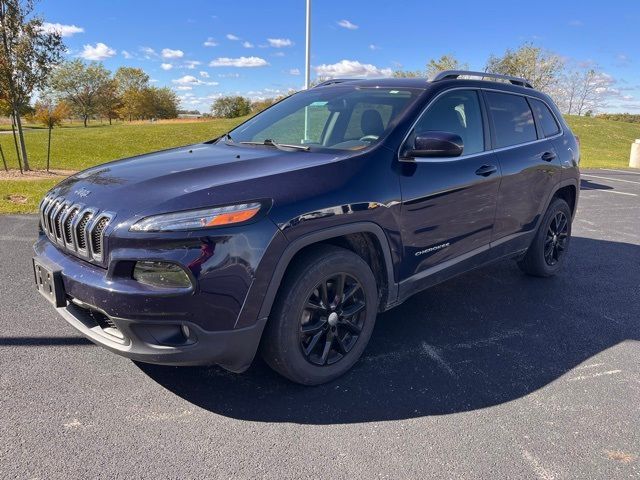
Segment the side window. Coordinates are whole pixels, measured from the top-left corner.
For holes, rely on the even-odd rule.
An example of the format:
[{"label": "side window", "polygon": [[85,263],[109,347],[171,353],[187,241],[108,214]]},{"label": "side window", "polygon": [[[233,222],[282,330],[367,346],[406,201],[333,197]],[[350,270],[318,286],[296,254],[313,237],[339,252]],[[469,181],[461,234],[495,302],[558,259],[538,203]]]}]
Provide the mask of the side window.
[{"label": "side window", "polygon": [[482,115],[477,92],[473,90],[456,90],[444,94],[434,102],[416,124],[413,134],[431,131],[443,131],[459,135],[463,141],[463,156],[484,151],[484,133]]},{"label": "side window", "polygon": [[393,111],[392,105],[379,103],[380,104],[366,103],[359,102],[355,105],[352,111],[344,136],[344,140],[359,139],[368,135],[380,136],[386,128],[392,115]]},{"label": "side window", "polygon": [[545,103],[539,100],[534,99],[530,99],[538,125],[541,126],[544,136],[547,137],[553,136],[560,133],[560,128],[554,116]]},{"label": "side window", "polygon": [[493,123],[495,136],[496,148],[500,148],[529,142],[537,140],[537,135],[532,112],[525,97],[504,93],[486,92],[486,96],[489,108],[489,113]]}]

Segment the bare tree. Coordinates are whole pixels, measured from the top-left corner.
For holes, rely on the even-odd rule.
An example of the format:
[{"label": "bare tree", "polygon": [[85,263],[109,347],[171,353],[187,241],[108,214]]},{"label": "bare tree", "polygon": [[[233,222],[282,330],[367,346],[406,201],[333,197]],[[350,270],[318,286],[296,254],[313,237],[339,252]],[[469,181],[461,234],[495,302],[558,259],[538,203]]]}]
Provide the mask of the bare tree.
[{"label": "bare tree", "polygon": [[60,34],[56,32],[48,32],[43,29],[43,19],[33,16],[34,0],[0,0],[0,87],[9,103],[18,133],[24,169],[29,170],[28,158],[21,120],[21,108],[27,104],[34,90],[43,88],[53,67],[61,61],[64,49]]}]

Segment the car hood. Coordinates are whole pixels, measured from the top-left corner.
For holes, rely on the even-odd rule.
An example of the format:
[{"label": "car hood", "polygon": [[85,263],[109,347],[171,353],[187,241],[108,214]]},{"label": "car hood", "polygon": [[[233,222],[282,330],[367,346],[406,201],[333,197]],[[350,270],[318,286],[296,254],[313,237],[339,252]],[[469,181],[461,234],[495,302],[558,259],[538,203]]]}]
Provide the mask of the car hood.
[{"label": "car hood", "polygon": [[88,169],[70,177],[57,186],[53,192],[71,202],[82,204],[102,210],[129,216],[138,213],[158,213],[204,207],[254,199],[252,189],[240,183],[277,174],[324,164],[341,159],[339,155],[313,152],[284,152],[271,147],[249,147],[220,144],[198,144],[148,154],[112,162]]}]

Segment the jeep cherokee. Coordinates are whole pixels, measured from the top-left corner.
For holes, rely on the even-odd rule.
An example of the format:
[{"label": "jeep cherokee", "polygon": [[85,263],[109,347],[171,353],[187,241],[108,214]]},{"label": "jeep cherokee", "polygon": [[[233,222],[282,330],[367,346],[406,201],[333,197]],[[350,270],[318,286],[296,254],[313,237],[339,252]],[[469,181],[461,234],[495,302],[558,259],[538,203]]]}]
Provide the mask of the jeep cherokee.
[{"label": "jeep cherokee", "polygon": [[217,364],[236,373],[247,370],[258,350],[269,365],[290,380],[309,385],[330,381],[349,370],[362,354],[373,331],[376,316],[429,286],[499,259],[514,258],[526,273],[542,277],[556,274],[566,259],[579,190],[579,144],[551,99],[520,78],[465,71],[445,71],[431,79],[332,80],[286,98],[217,139],[104,164],[73,175],[52,189],[40,203],[40,233],[33,261],[37,287],[69,323],[95,343],[136,361],[173,365]]}]

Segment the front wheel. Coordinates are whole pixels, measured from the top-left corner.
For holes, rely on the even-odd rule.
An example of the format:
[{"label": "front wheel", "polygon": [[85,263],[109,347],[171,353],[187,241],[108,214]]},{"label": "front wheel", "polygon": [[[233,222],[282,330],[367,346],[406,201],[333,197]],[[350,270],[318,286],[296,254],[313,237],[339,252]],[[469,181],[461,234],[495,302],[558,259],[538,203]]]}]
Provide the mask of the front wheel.
[{"label": "front wheel", "polygon": [[277,301],[264,333],[262,348],[262,356],[273,369],[292,381],[307,385],[315,385],[331,381],[348,371],[362,355],[372,333],[377,314],[378,294],[375,278],[369,266],[357,255],[349,250],[329,245],[320,245],[305,253],[297,259],[288,272],[279,292]]},{"label": "front wheel", "polygon": [[541,223],[538,231],[524,258],[518,263],[521,269],[526,273],[534,276],[547,277],[555,275],[563,265],[567,255],[571,236],[571,210],[564,199],[556,198],[549,207]]}]

